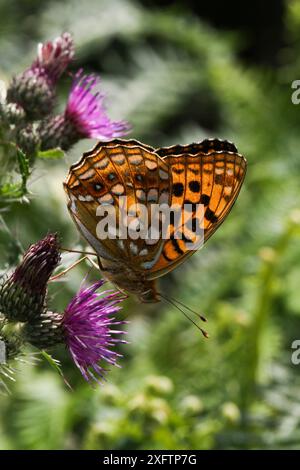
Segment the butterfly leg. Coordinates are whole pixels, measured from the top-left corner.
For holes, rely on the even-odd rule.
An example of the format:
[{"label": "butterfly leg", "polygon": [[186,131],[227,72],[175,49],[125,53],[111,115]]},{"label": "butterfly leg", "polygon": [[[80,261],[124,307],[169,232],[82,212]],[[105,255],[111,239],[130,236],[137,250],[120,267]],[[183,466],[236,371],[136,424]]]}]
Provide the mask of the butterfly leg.
[{"label": "butterfly leg", "polygon": [[52,276],[50,279],[50,281],[55,281],[61,277],[65,275],[71,270],[74,268],[83,261],[88,260],[91,262],[91,260],[88,256],[84,256],[78,260],[70,266],[61,272],[56,275]]},{"label": "butterfly leg", "polygon": [[72,253],[77,253],[85,255],[96,256],[97,256],[97,254],[93,252],[83,251],[70,249],[68,248],[60,247],[60,250],[63,251],[69,252]]}]

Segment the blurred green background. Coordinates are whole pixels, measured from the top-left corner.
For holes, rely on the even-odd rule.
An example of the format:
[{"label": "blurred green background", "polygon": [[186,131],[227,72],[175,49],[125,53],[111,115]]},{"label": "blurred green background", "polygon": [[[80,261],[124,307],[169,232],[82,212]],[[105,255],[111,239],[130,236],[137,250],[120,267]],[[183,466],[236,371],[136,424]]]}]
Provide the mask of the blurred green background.
[{"label": "blurred green background", "polygon": [[[63,349],[53,352],[62,362],[65,374],[74,389],[69,390],[47,363],[20,366],[9,396],[0,396],[0,449],[229,449],[300,448],[300,367],[291,363],[291,343],[300,336],[300,107],[291,103],[291,83],[300,77],[300,4],[299,0],[245,3],[230,0],[225,2],[98,0],[80,1],[0,0],[0,79],[6,81],[29,65],[34,57],[37,42],[55,37],[66,29],[74,34],[77,56],[72,67],[99,73],[108,96],[107,105],[111,117],[128,119],[133,127],[131,136],[154,146],[198,141],[206,137],[231,139],[250,163],[245,184],[229,218],[202,250],[182,266],[161,280],[161,290],[207,315],[209,336],[208,341],[175,309],[163,304],[144,306],[129,298],[121,315],[131,321],[127,328],[130,344],[120,348],[125,357],[119,361],[122,367],[111,371],[104,386],[93,389],[85,383]],[[50,231],[59,231],[65,247],[83,246],[67,212],[62,184],[70,163],[77,160],[83,151],[92,147],[93,142],[83,141],[69,152],[65,160],[39,163],[31,177],[30,189],[32,196],[30,204],[14,204],[9,211],[1,214],[1,268],[12,261],[18,246],[26,247]],[[52,308],[63,309],[89,269],[87,265],[72,271],[65,281],[52,288]],[[71,81],[66,76],[60,90],[62,107]],[[72,257],[66,254],[64,261],[68,265]]]}]

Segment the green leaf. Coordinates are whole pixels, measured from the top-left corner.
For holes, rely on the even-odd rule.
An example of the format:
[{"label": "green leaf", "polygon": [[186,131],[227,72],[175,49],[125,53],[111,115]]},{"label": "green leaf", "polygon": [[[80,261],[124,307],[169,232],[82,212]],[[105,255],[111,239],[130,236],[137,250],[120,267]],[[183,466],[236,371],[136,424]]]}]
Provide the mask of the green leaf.
[{"label": "green leaf", "polygon": [[18,183],[6,183],[0,186],[0,195],[3,200],[8,200],[8,199],[12,200],[16,200],[22,198],[24,195],[24,191],[23,182],[22,184]]},{"label": "green leaf", "polygon": [[42,351],[41,352],[42,356],[46,359],[53,369],[57,371],[61,375],[62,375],[62,371],[60,361],[59,361],[54,358],[48,353],[44,350]]},{"label": "green leaf", "polygon": [[27,185],[27,181],[30,174],[29,166],[29,162],[27,157],[24,153],[20,148],[17,148],[17,157],[19,166],[19,170],[22,178],[22,186],[23,194],[26,194],[27,190],[26,185]]},{"label": "green leaf", "polygon": [[65,154],[63,150],[59,148],[53,148],[55,149],[51,149],[43,151],[39,151],[37,155],[39,157],[37,158],[50,159],[58,159],[63,158]]},{"label": "green leaf", "polygon": [[71,387],[64,376],[61,365],[60,361],[54,358],[48,353],[44,350],[42,350],[41,353],[42,355],[47,361],[50,365],[63,379],[66,385],[71,389]]},{"label": "green leaf", "polygon": [[[16,169],[15,167],[9,171],[7,170],[7,178],[2,178],[0,186],[0,198],[3,200],[0,202],[17,200],[23,198],[27,193],[27,182],[30,175],[30,171],[29,160],[26,154],[16,145],[11,142],[7,142],[7,146],[13,149],[14,154],[10,157],[14,157],[14,161],[15,161],[17,165]],[[13,174],[14,176],[14,172],[18,172],[22,179],[18,178],[19,181],[14,181]]]}]

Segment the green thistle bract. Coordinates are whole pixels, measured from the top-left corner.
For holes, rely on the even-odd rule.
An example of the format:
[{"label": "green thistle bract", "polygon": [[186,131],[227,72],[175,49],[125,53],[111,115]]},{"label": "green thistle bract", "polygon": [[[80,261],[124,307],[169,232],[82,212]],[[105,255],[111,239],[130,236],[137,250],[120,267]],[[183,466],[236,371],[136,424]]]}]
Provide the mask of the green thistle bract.
[{"label": "green thistle bract", "polygon": [[48,234],[45,238],[30,246],[24,255],[21,263],[7,279],[3,281],[0,290],[0,310],[7,320],[24,322],[29,321],[38,317],[43,313],[45,304],[45,298],[47,290],[47,284],[50,277],[60,260],[59,246],[56,234]]},{"label": "green thistle bract", "polygon": [[41,314],[39,318],[35,321],[25,324],[22,331],[22,336],[23,340],[27,342],[40,349],[46,349],[51,348],[59,344],[64,342],[64,335],[62,325],[63,315],[48,311],[42,314]]}]

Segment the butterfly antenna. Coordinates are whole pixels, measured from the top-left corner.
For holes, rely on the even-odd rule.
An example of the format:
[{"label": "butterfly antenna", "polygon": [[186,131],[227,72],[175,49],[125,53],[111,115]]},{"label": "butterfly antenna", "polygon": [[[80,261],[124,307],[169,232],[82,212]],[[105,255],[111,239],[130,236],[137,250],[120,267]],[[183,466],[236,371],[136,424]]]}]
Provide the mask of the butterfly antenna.
[{"label": "butterfly antenna", "polygon": [[84,255],[97,256],[97,254],[93,252],[88,252],[77,250],[70,249],[62,247],[60,247],[60,250],[63,251],[74,253],[78,253]]},{"label": "butterfly antenna", "polygon": [[171,300],[177,304],[181,305],[183,307],[192,313],[193,313],[200,319],[204,322],[207,322],[207,318],[194,310],[180,301],[174,298],[170,297]]},{"label": "butterfly antenna", "polygon": [[190,322],[195,325],[197,329],[201,331],[202,335],[206,338],[210,337],[209,336],[208,333],[197,324],[192,318],[171,299],[167,297],[160,293],[157,294],[168,303],[170,304],[179,310]]}]

